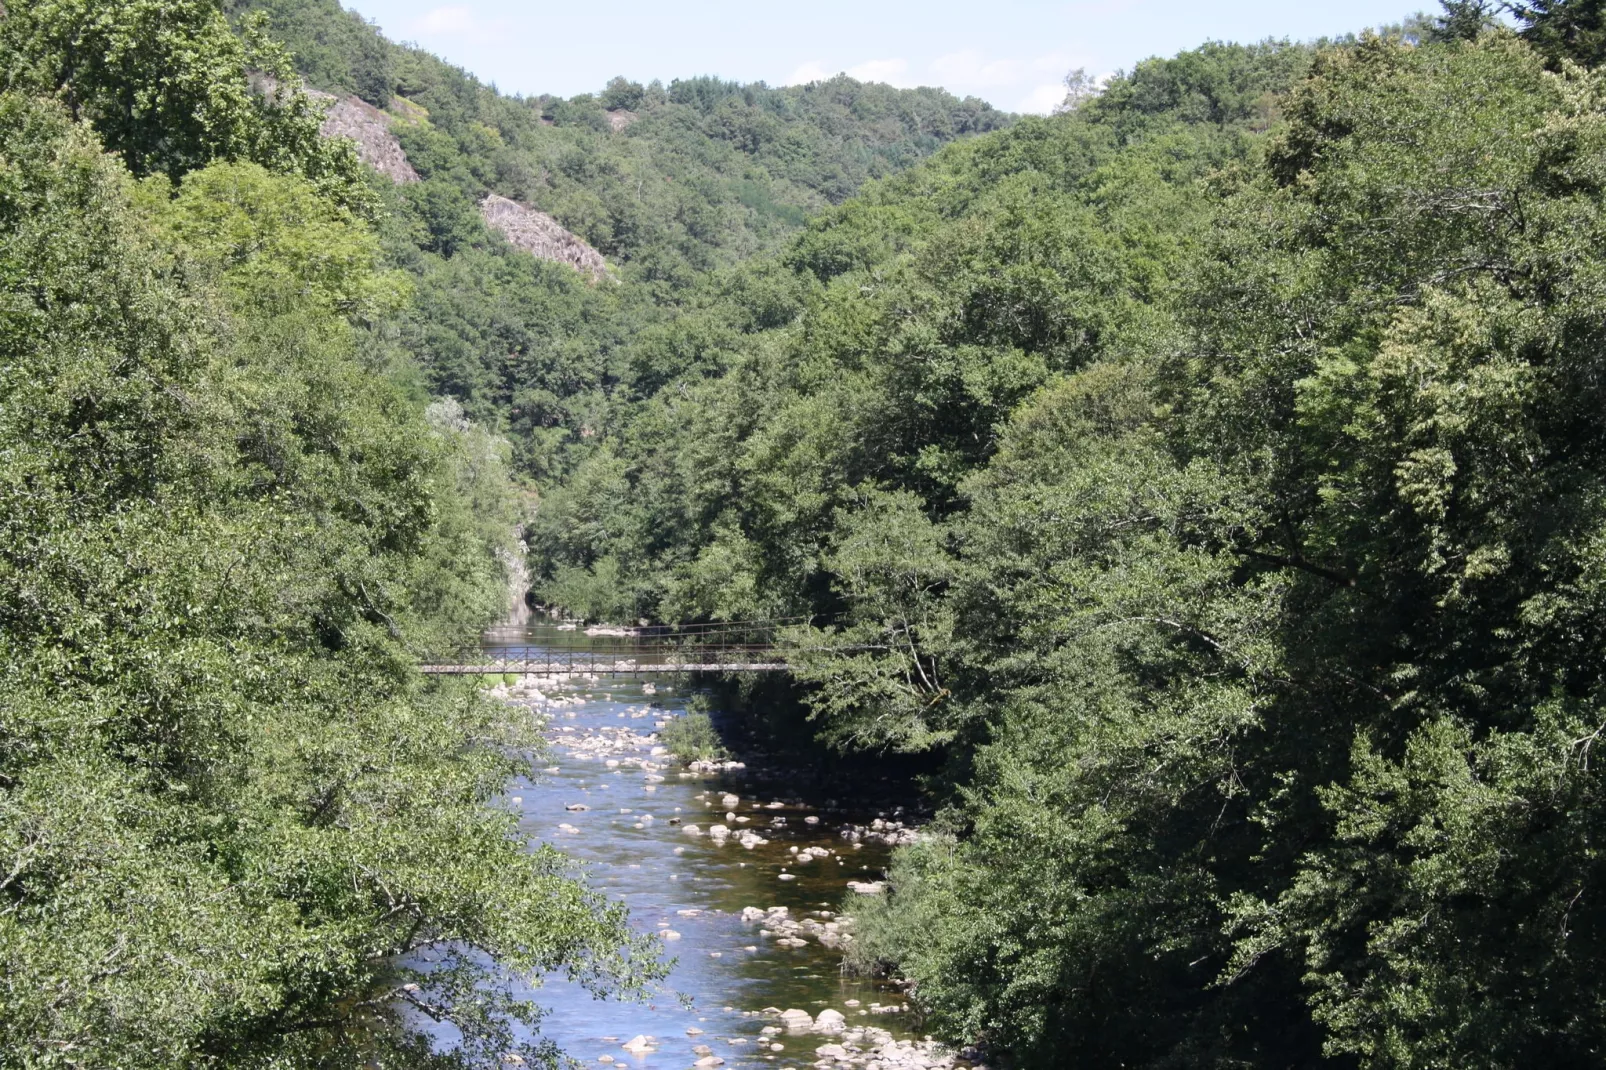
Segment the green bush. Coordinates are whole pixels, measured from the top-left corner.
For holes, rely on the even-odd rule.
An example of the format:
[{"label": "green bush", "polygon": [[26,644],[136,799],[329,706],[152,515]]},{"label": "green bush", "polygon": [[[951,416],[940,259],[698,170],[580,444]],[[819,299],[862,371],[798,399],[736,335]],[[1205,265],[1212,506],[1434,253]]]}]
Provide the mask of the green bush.
[{"label": "green bush", "polygon": [[662,743],[677,757],[688,762],[695,761],[722,760],[729,757],[729,751],[724,747],[709,715],[704,712],[696,711],[687,713],[669,722],[659,733]]}]

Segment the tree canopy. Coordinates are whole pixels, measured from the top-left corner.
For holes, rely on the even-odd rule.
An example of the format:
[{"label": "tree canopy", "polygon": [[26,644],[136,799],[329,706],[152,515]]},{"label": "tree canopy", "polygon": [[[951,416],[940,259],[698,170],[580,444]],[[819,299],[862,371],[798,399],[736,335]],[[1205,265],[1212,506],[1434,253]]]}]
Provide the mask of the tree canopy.
[{"label": "tree canopy", "polygon": [[844,748],[935,752],[946,760],[937,824],[895,861],[890,898],[864,905],[856,963],[909,978],[932,1027],[957,1041],[986,1040],[1020,1066],[1590,1066],[1598,1058],[1602,913],[1595,833],[1602,788],[1592,754],[1600,725],[1601,379],[1602,75],[1547,47],[1538,15],[1512,31],[1448,14],[1435,25],[1310,45],[1215,45],[1139,65],[1069,112],[964,142],[816,217],[780,256],[712,281],[687,312],[636,342],[630,400],[570,476],[544,497],[534,542],[543,597],[591,616],[710,620],[812,614],[789,651],[818,731]]},{"label": "tree canopy", "polygon": [[[303,120],[242,95],[244,52],[212,9],[132,1],[89,8],[12,4],[0,25],[12,87],[0,99],[0,553],[0,1063],[20,1066],[502,1066],[511,1055],[550,1061],[521,985],[563,968],[604,992],[637,990],[660,969],[612,907],[548,847],[529,851],[508,813],[487,805],[539,746],[528,726],[463,687],[428,685],[415,669],[421,656],[455,648],[504,611],[515,514],[503,445],[411,387],[374,324],[395,316],[409,295],[374,230],[327,181],[345,150],[305,141]],[[406,1024],[418,1012],[456,1025],[462,1045],[439,1052]],[[169,18],[171,32],[118,55],[116,35]],[[49,48],[69,40],[105,53],[67,66]],[[108,103],[162,84],[177,80],[131,113]],[[172,68],[164,57],[194,46],[195,66]],[[94,24],[68,37],[68,16]]]}]

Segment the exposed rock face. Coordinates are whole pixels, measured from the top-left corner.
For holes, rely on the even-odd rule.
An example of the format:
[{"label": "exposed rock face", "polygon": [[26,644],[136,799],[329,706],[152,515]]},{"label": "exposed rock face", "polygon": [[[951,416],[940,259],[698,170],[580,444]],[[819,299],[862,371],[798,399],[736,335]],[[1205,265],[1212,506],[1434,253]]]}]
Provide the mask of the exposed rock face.
[{"label": "exposed rock face", "polygon": [[419,176],[408,160],[400,144],[390,130],[390,115],[355,97],[337,98],[322,92],[310,90],[308,94],[318,99],[334,101],[327,111],[322,130],[324,137],[347,137],[355,142],[358,156],[377,171],[399,184],[419,182]]},{"label": "exposed rock face", "polygon": [[[602,255],[547,214],[493,193],[480,203],[481,214],[487,225],[501,233],[510,244],[541,259],[567,264],[598,281],[606,276],[607,265]],[[326,138],[350,137],[361,160],[399,185],[421,181],[391,129],[392,115],[355,97],[340,97],[310,88],[305,91],[316,100],[330,102],[321,131]],[[252,76],[256,91],[272,96],[280,89],[274,80],[259,73]],[[423,117],[423,110],[398,96],[393,106],[405,119]],[[622,110],[609,117],[616,130],[621,129],[636,117]],[[521,603],[513,607],[515,614],[523,608]]]},{"label": "exposed rock face", "polygon": [[608,112],[608,121],[612,130],[619,133],[636,121],[638,117],[635,113],[625,109],[618,109]]},{"label": "exposed rock face", "polygon": [[481,204],[481,213],[487,225],[500,232],[509,243],[539,258],[567,264],[597,280],[605,276],[606,262],[600,253],[546,214],[492,193]]}]

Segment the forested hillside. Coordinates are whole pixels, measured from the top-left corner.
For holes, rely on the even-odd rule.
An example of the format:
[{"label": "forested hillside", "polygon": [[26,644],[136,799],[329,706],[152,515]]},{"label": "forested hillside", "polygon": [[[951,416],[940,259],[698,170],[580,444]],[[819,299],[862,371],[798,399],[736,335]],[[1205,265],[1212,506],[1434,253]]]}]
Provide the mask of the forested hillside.
[{"label": "forested hillside", "polygon": [[727,619],[813,614],[790,649],[817,730],[842,748],[933,753],[947,763],[933,789],[944,810],[923,841],[900,852],[883,905],[867,909],[853,961],[909,979],[932,1028],[1026,1066],[1586,1067],[1600,1065],[1606,915],[1599,850],[1606,530],[1602,245],[1606,223],[1606,102],[1594,5],[1562,1],[1519,10],[1508,28],[1474,2],[1400,30],[1314,45],[1213,46],[1139,65],[1072,112],[964,142],[816,217],[782,253],[712,282],[674,323],[642,333],[614,422],[543,505],[532,539],[540,596],[596,618]]},{"label": "forested hillside", "polygon": [[[426,54],[393,46],[331,3],[226,9],[210,0],[20,0],[0,17],[0,515],[0,1066],[499,1066],[554,1063],[524,986],[557,969],[600,994],[638,994],[664,970],[616,907],[589,889],[557,851],[528,843],[493,799],[542,746],[529,720],[456,684],[425,683],[418,661],[460,648],[506,612],[527,504],[517,474],[558,472],[604,421],[628,343],[649,323],[671,320],[708,271],[778,246],[807,216],[960,135],[1005,125],[1005,117],[977,102],[843,81],[787,92],[700,79],[663,89],[615,82],[604,99],[522,101],[500,95]],[[577,255],[550,261],[520,248],[518,226]],[[413,1026],[440,1022],[460,1043],[440,1051]],[[289,38],[318,93],[305,91],[278,34]]]},{"label": "forested hillside", "polygon": [[[416,309],[398,322],[401,340],[417,356],[432,391],[458,399],[470,416],[508,435],[520,470],[542,477],[564,472],[575,449],[606,423],[614,386],[629,372],[631,343],[647,325],[669,321],[712,272],[778,248],[813,213],[845,199],[869,180],[899,172],[955,138],[1007,126],[1009,117],[975,99],[960,100],[938,89],[899,90],[841,78],[785,90],[698,77],[648,87],[616,77],[598,92],[569,99],[508,97],[422,50],[393,44],[335,0],[231,0],[236,23],[258,14],[271,35],[286,42],[310,86],[385,109],[368,118],[397,141],[420,181],[376,185],[387,211],[383,237],[392,261],[415,277]],[[490,194],[545,213],[602,254],[615,285],[596,286],[566,266],[531,262],[486,224],[479,207]]]}]

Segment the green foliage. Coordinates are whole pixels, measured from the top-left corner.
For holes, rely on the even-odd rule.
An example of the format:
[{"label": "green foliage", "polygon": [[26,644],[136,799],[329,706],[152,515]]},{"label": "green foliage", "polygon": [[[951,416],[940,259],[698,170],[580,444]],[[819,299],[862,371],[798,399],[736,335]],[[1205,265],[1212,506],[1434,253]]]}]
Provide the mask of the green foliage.
[{"label": "green foliage", "polygon": [[[219,163],[191,175],[177,191],[159,179],[149,182],[145,194],[157,219],[169,229],[164,238],[185,248],[192,264],[226,288],[236,308],[254,304],[264,312],[284,312],[296,306],[370,323],[399,312],[411,291],[407,279],[398,272],[377,271],[381,252],[376,237],[347,211],[321,195],[314,184],[304,179],[279,177],[252,163]],[[176,202],[166,211],[159,200],[171,197]]]},{"label": "green foliage", "polygon": [[926,517],[919,497],[907,491],[889,493],[866,487],[852,506],[837,517],[835,545],[821,563],[835,577],[839,591],[850,607],[848,620],[829,630],[802,629],[790,639],[797,649],[792,661],[798,681],[818,686],[813,708],[826,723],[825,738],[863,748],[927,749],[950,738],[952,689],[944,676],[953,644],[953,619],[943,595],[953,578],[953,561],[942,529]]},{"label": "green foliage", "polygon": [[1451,42],[1461,40],[1474,40],[1483,33],[1497,27],[1496,6],[1488,0],[1443,0],[1443,14],[1434,20],[1428,39],[1437,42]]},{"label": "green foliage", "polygon": [[275,38],[292,45],[297,67],[312,84],[329,90],[348,92],[380,108],[388,106],[398,76],[392,48],[362,17],[341,7],[337,0],[309,3],[292,0],[261,0],[250,4],[235,0],[225,0],[224,11],[239,21],[253,9],[267,15]]},{"label": "green foliage", "polygon": [[422,229],[415,239],[421,249],[448,258],[458,251],[487,244],[490,239],[473,199],[453,182],[437,178],[431,178],[406,188],[402,193],[406,206]]},{"label": "green foliage", "polygon": [[[1195,242],[1208,202],[1197,194],[1206,174],[1248,153],[1254,115],[1201,123],[1188,103],[1179,115],[1154,112],[1128,146],[1118,143],[1127,111],[1090,107],[1053,120],[1026,120],[1000,135],[955,144],[922,166],[812,220],[781,261],[717,276],[675,322],[643,331],[630,344],[632,391],[643,399],[617,434],[545,497],[533,532],[542,597],[592,613],[600,601],[587,584],[629,589],[632,614],[723,618],[840,613],[860,594],[845,587],[831,565],[860,511],[887,500],[877,490],[905,492],[895,516],[939,521],[962,506],[961,484],[996,448],[998,431],[1017,404],[1055,376],[1104,356],[1162,342],[1172,327],[1162,301],[1176,285],[1180,251]],[[913,684],[896,688],[908,704],[895,718],[880,709],[879,645],[908,646],[904,626],[886,601],[887,615],[856,609],[853,635],[805,640],[809,647],[858,647],[861,684],[821,686],[834,723],[858,709],[864,724],[841,723],[839,736],[919,748],[950,737],[948,685],[921,678],[919,645],[904,654]],[[1264,85],[1299,68],[1298,52],[1269,47],[1209,50],[1209,65],[1186,57],[1167,85]],[[930,559],[918,569],[939,589],[947,567]],[[1271,73],[1227,75],[1223,56]],[[944,626],[932,619],[927,638],[941,645]],[[1176,89],[1189,102],[1205,91]]]},{"label": "green foliage", "polygon": [[[507,99],[424,53],[390,45],[327,0],[271,0],[305,71],[390,107],[422,183],[390,189],[374,230],[328,197],[324,165],[296,150],[308,114],[239,94],[242,48],[217,36],[216,18],[176,7],[199,48],[197,87],[121,109],[131,84],[94,64],[63,75],[61,39],[41,4],[3,25],[11,85],[63,91],[126,157],[137,185],[58,109],[4,97],[0,263],[13,283],[0,410],[0,954],[3,1041],[42,1064],[41,1036],[95,1047],[88,1062],[493,1062],[531,1011],[470,951],[517,971],[568,964],[597,985],[633,987],[653,969],[556,856],[522,854],[503,817],[482,808],[530,741],[462,685],[432,689],[409,671],[495,613],[513,518],[509,465],[542,479],[526,530],[538,595],[589,619],[809,619],[784,637],[819,735],[840,748],[933,752],[942,813],[923,841],[898,852],[891,895],[860,905],[852,961],[915,980],[932,1029],[1021,1065],[1491,1067],[1597,1064],[1606,993],[1597,831],[1605,817],[1594,751],[1606,713],[1606,84],[1593,65],[1595,4],[1516,8],[1520,34],[1455,3],[1437,21],[1312,46],[1215,44],[1147,62],[1051,119],[1002,117],[931,90],[615,80],[599,96]],[[615,282],[594,284],[507,248],[478,219],[490,189],[544,208],[609,255]],[[466,1030],[462,1052],[431,1056],[391,1025],[392,997],[432,1002]],[[131,42],[147,6],[58,7],[73,31]],[[684,759],[724,753],[707,715],[679,717],[663,738]],[[417,939],[466,949],[425,975],[399,957]],[[291,123],[276,153],[232,148],[236,133]]]},{"label": "green foliage", "polygon": [[[485,806],[539,742],[503,710],[455,686],[429,687],[413,668],[418,656],[459,643],[502,607],[510,518],[502,456],[470,428],[435,419],[364,361],[365,317],[393,307],[399,290],[378,265],[378,243],[348,211],[316,196],[314,182],[238,161],[191,169],[174,196],[131,175],[58,105],[10,93],[0,96],[0,270],[8,281],[0,329],[0,826],[0,1046],[15,1065],[501,1065],[504,1052],[551,1055],[512,1030],[537,1018],[516,980],[563,968],[602,989],[635,986],[655,972],[617,911],[583,886],[555,851],[527,852],[508,815]],[[458,1025],[463,1046],[440,1054],[402,1024],[408,1006]]]},{"label": "green foliage", "polygon": [[[302,175],[350,207],[368,205],[355,158],[346,147],[319,138],[320,112],[291,76],[287,54],[263,36],[258,22],[251,23],[243,40],[234,34],[215,4],[205,0],[116,0],[97,4],[80,0],[22,0],[8,5],[0,29],[0,65],[7,90],[57,96],[81,119],[93,125],[102,140],[137,175],[164,174],[173,179],[214,159],[252,161],[280,173]],[[276,92],[257,92],[246,76],[252,69],[278,80]]]},{"label": "green foliage", "polygon": [[609,111],[634,109],[640,107],[647,97],[647,91],[640,83],[632,82],[620,76],[610,80],[600,97],[600,102],[603,108]]},{"label": "green foliage", "polygon": [[1595,75],[1547,75],[1541,57],[1507,34],[1415,50],[1376,38],[1324,52],[1284,106],[1290,119],[1258,167],[1220,185],[1213,229],[1174,305],[1184,330],[1156,359],[1092,365],[1016,412],[995,456],[965,484],[968,508],[950,524],[957,555],[949,598],[958,648],[945,671],[967,684],[979,744],[939,837],[897,860],[892,903],[868,920],[861,959],[895,961],[947,1032],[1001,1038],[1026,1066],[1081,1060],[1126,1065],[1588,1066],[1600,1041],[1592,1021],[1604,995],[1591,969],[1606,918],[1588,900],[1600,877],[1589,836],[1602,791],[1588,754],[1601,718],[1593,654],[1599,514],[1595,357],[1602,288],[1594,249],[1606,210],[1603,91]]},{"label": "green foliage", "polygon": [[[1597,0],[1535,0],[1530,3],[1513,3],[1506,6],[1522,26],[1522,35],[1555,64],[1563,59],[1593,67],[1606,57],[1606,8]],[[1474,9],[1480,16],[1485,10],[1484,6],[1447,5],[1447,25],[1465,24],[1471,21]]]},{"label": "green foliage", "polygon": [[685,762],[726,760],[730,757],[719,736],[707,712],[693,711],[671,719],[659,732],[660,742],[675,756]]}]

